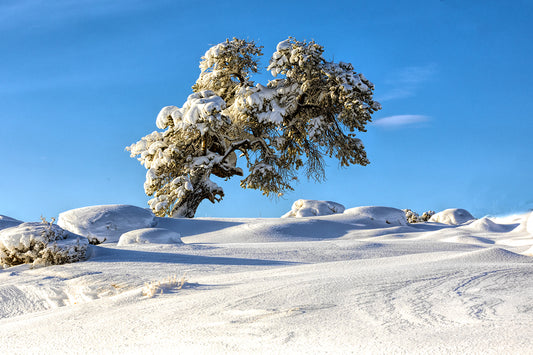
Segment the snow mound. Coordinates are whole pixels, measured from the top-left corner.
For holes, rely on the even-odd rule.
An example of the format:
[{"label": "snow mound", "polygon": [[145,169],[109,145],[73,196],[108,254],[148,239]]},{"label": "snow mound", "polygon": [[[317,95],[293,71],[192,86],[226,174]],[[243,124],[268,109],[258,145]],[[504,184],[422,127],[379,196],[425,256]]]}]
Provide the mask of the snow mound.
[{"label": "snow mound", "polygon": [[31,222],[4,229],[0,231],[0,263],[5,266],[11,266],[26,263],[31,263],[34,265],[45,265],[69,263],[79,261],[85,258],[87,248],[89,244],[88,239],[75,234],[63,229],[57,225],[43,223]]},{"label": "snow mound", "polygon": [[321,216],[342,213],[344,212],[345,208],[344,206],[338,203],[330,201],[308,200],[303,199],[299,199],[293,203],[291,210],[280,218],[288,218],[292,217],[299,218],[304,217]]},{"label": "snow mound", "polygon": [[496,247],[491,247],[489,248],[484,248],[468,253],[461,257],[464,261],[486,263],[498,263],[496,262],[511,263],[513,262],[518,263],[532,263],[532,258],[519,254],[513,252],[502,248]]},{"label": "snow mound", "polygon": [[102,205],[98,206],[91,206],[70,210],[59,214],[58,225],[65,229],[77,234],[85,236],[91,240],[96,240],[99,242],[117,242],[122,234],[137,229],[153,227],[156,225],[155,218],[152,212],[146,209],[130,205]]},{"label": "snow mound", "polygon": [[11,227],[19,225],[23,223],[23,222],[7,216],[1,215],[0,216],[0,230]]},{"label": "snow mound", "polygon": [[429,222],[434,222],[451,225],[457,225],[462,224],[475,219],[469,212],[463,209],[447,209],[438,213],[437,213],[430,218]]},{"label": "snow mound", "polygon": [[498,233],[504,233],[509,232],[518,226],[518,224],[513,224],[509,225],[496,223],[487,217],[483,217],[483,218],[476,220],[471,223],[467,225],[467,229],[472,230],[477,232]]},{"label": "snow mound", "polygon": [[[529,219],[528,217],[526,225],[527,227],[527,232],[533,235],[533,213],[532,211],[529,215]],[[533,247],[532,249],[531,248],[533,254]]]},{"label": "snow mound", "polygon": [[380,222],[386,224],[396,225],[400,225],[404,226],[408,225],[406,217],[405,212],[399,209],[389,207],[373,206],[365,206],[361,207],[357,207],[348,209],[344,212],[344,215],[348,215],[351,217],[356,217],[356,219],[369,219],[375,222]]},{"label": "snow mound", "polygon": [[530,248],[523,252],[524,255],[529,256],[533,256],[533,246],[530,247]]},{"label": "snow mound", "polygon": [[134,244],[180,244],[182,243],[180,234],[174,231],[162,228],[143,228],[141,229],[133,230],[125,233],[121,235],[119,240],[117,246],[122,246]]}]

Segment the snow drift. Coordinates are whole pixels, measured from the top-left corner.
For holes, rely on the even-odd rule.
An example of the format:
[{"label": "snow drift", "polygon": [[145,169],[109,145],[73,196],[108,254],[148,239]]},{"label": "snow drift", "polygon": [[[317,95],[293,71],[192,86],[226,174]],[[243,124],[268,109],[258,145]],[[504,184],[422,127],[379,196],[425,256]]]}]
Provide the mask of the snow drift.
[{"label": "snow drift", "polygon": [[303,199],[299,199],[293,203],[291,210],[282,216],[282,218],[287,218],[294,217],[299,218],[303,217],[320,216],[335,214],[344,212],[345,208],[344,206],[338,203],[330,201],[309,200]]},{"label": "snow drift", "polygon": [[531,212],[530,213],[527,222],[527,230],[532,236],[533,234],[533,211]]},{"label": "snow drift", "polygon": [[1,215],[0,216],[0,230],[11,227],[16,226],[22,223],[24,223],[23,222],[7,216]]},{"label": "snow drift", "polygon": [[181,244],[182,242],[179,233],[167,229],[161,228],[143,228],[127,232],[121,235],[119,240],[117,246],[122,246],[134,244]]},{"label": "snow drift", "polygon": [[431,217],[429,221],[434,222],[451,225],[460,225],[475,219],[469,212],[463,209],[458,209],[447,209],[436,214]]},{"label": "snow drift", "polygon": [[[186,219],[156,218],[158,228],[140,228],[122,233],[118,245],[110,243],[90,247],[90,257],[82,262],[34,269],[21,265],[0,270],[0,345],[14,353],[69,353],[73,350],[84,353],[265,353],[274,349],[281,353],[416,353],[424,354],[477,353],[530,353],[533,336],[533,257],[533,237],[527,230],[529,214],[496,218],[489,217],[458,225],[423,223],[408,224],[403,210],[387,207],[367,206],[347,209],[342,213],[304,218],[200,218]],[[126,209],[107,218],[110,225],[120,225],[133,211]],[[94,206],[92,210],[105,210],[109,206]],[[177,243],[177,233],[182,235],[183,243]],[[81,216],[76,223],[87,222]]]},{"label": "snow drift", "polygon": [[374,223],[376,222],[388,225],[397,225],[404,226],[408,225],[406,217],[405,212],[399,209],[389,207],[375,206],[364,206],[362,207],[358,207],[352,208],[345,210],[343,215],[349,216],[354,219],[354,222],[370,224],[369,223],[364,220],[369,220]]},{"label": "snow drift", "polygon": [[95,240],[101,243],[105,241],[110,242],[117,242],[122,234],[137,229],[153,227],[156,226],[155,217],[150,210],[130,205],[103,205],[101,206],[92,206],[75,209],[60,213],[57,224],[63,228],[77,234],[83,235],[90,240]]},{"label": "snow drift", "polygon": [[517,224],[503,224],[497,223],[493,221],[487,217],[483,217],[474,221],[466,226],[465,228],[479,232],[494,233],[503,233],[511,231],[519,225]]}]

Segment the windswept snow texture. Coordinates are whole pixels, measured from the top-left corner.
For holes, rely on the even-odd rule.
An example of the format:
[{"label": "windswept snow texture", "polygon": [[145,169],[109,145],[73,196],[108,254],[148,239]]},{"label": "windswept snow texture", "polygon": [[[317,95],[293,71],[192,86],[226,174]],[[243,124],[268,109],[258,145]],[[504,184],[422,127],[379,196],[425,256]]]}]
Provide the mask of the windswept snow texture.
[{"label": "windswept snow texture", "polygon": [[330,201],[308,200],[303,199],[299,199],[293,203],[291,211],[282,216],[282,218],[297,217],[302,217],[321,216],[335,214],[344,212],[345,208],[344,206],[338,203]]},{"label": "windswept snow texture", "polygon": [[471,221],[475,219],[469,212],[463,209],[447,209],[443,211],[438,213],[437,213],[430,218],[429,222],[434,222],[452,225],[457,225],[465,223]]},{"label": "windswept snow texture", "polygon": [[161,228],[143,228],[127,232],[121,235],[117,246],[125,246],[131,244],[178,244],[182,243],[179,233],[167,229]]},{"label": "windswept snow texture", "polygon": [[16,226],[22,223],[24,223],[23,222],[7,216],[1,215],[0,216],[0,230],[11,227]]},{"label": "windswept snow texture", "polygon": [[[470,354],[530,354],[533,346],[533,235],[529,232],[530,214],[481,219],[458,225],[431,222],[408,224],[403,211],[394,208],[366,206],[347,209],[342,213],[304,218],[206,218],[184,219],[156,218],[158,228],[140,229],[123,233],[122,238],[136,241],[125,246],[109,243],[90,247],[88,261],[31,269],[27,264],[0,270],[0,345],[11,353],[57,354],[82,353],[275,353]],[[124,217],[120,212],[106,218],[109,223],[125,227],[124,218],[133,214],[126,208]],[[168,233],[181,233],[183,243],[160,243]],[[77,224],[83,224],[83,214],[77,214]],[[92,207],[104,211],[108,206]],[[182,276],[188,281],[181,286]]]},{"label": "windswept snow texture", "polygon": [[154,227],[156,223],[154,215],[150,210],[130,205],[104,205],[102,206],[91,206],[70,210],[59,214],[58,223],[59,226],[74,233],[82,235],[90,239],[95,239],[99,242],[117,242],[122,234],[135,229]]}]

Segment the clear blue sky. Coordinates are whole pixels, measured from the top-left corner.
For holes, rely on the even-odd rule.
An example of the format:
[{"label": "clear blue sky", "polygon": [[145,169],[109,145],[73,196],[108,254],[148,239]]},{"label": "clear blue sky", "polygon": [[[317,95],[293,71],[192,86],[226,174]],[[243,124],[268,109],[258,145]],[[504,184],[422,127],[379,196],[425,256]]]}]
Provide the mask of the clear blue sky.
[{"label": "clear blue sky", "polygon": [[1,0],[0,13],[0,214],[28,221],[38,220],[41,214],[49,218],[64,210],[91,205],[119,203],[147,206],[143,186],[145,169],[123,149],[155,129],[155,117],[163,106],[184,104],[199,73],[198,63],[203,53],[211,46],[233,36],[253,40],[264,46],[264,66],[277,43],[289,36],[318,42],[325,47],[325,58],[349,62],[376,85],[375,95],[384,107],[361,136],[372,164],[342,169],[330,160],[323,185],[303,180],[281,200],[270,200],[256,191],[239,188],[238,177],[222,184],[227,194],[223,202],[215,205],[205,201],[196,216],[277,217],[289,210],[293,201],[299,198],[334,200],[347,206],[380,205],[424,211],[458,207],[467,209],[477,217],[523,211],[533,208],[532,80],[533,76],[533,7],[530,1],[433,0],[419,1],[207,1]]}]

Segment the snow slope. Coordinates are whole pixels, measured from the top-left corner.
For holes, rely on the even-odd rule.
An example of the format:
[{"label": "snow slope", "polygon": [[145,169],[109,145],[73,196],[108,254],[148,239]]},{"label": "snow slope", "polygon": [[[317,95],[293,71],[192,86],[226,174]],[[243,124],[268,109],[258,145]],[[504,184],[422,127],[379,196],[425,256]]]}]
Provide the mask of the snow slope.
[{"label": "snow slope", "polygon": [[[533,236],[528,230],[529,214],[497,218],[485,218],[459,225],[432,223],[407,224],[396,209],[382,207],[357,207],[335,215],[303,218],[241,219],[218,218],[174,219],[155,218],[159,236],[166,230],[180,234],[183,243],[172,243],[172,238],[152,238],[149,243],[137,243],[120,246],[113,242],[90,247],[88,261],[33,269],[26,265],[0,270],[0,344],[11,353],[58,354],[69,353],[308,353],[481,353],[485,354],[530,353],[533,346],[533,257],[526,255],[533,247]],[[149,282],[156,290],[154,297],[143,296],[142,289]],[[173,280],[186,276],[187,282],[181,289]],[[126,232],[136,238],[146,232]]]}]

